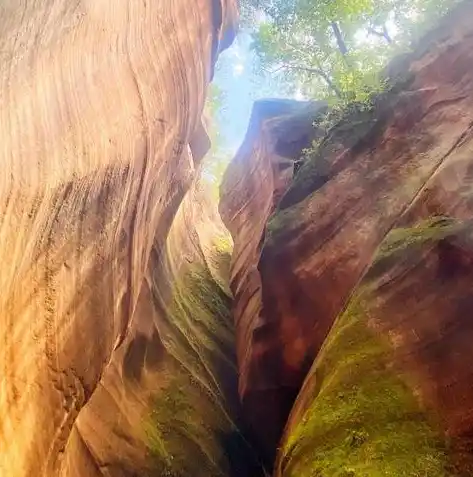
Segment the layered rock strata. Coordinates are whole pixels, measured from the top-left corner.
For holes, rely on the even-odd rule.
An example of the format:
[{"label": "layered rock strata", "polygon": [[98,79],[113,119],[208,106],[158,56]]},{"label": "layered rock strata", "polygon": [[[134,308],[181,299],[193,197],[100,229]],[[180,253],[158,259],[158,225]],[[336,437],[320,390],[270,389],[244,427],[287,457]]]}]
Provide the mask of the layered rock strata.
[{"label": "layered rock strata", "polygon": [[[7,477],[56,476],[132,476],[152,472],[164,475],[230,475],[233,468],[232,455],[248,450],[236,423],[235,407],[227,396],[235,383],[231,326],[227,317],[228,297],[217,272],[222,255],[218,250],[225,234],[196,183],[200,163],[209,143],[200,121],[207,88],[218,53],[231,42],[235,32],[236,4],[231,0],[88,1],[30,0],[0,3],[0,242],[0,285],[0,475]],[[239,466],[252,459],[238,457]],[[209,420],[199,417],[204,409]]]},{"label": "layered rock strata", "polygon": [[[312,123],[326,108],[326,103],[298,103],[293,101],[263,100],[255,103],[245,141],[227,170],[221,186],[222,198],[219,209],[224,222],[234,239],[230,284],[235,299],[233,312],[236,329],[236,344],[239,369],[239,392],[247,420],[261,443],[279,433],[295,396],[292,389],[287,396],[288,408],[281,414],[274,404],[285,390],[279,386],[273,387],[278,381],[274,374],[277,370],[274,361],[256,358],[261,352],[260,343],[266,343],[264,316],[260,274],[257,268],[263,242],[266,222],[291,182],[301,149],[310,146],[313,140],[320,136],[320,131],[313,128]],[[262,445],[261,451],[271,460],[269,446]]]}]

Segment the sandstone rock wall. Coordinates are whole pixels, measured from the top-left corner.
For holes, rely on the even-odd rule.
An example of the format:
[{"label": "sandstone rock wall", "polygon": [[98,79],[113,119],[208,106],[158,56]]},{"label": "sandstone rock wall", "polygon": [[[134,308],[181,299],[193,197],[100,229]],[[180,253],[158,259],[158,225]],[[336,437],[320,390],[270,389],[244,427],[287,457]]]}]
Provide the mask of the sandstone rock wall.
[{"label": "sandstone rock wall", "polygon": [[[143,1],[119,0],[25,0],[0,3],[0,255],[0,473],[1,477],[133,475],[150,468],[149,457],[157,455],[156,465],[167,465],[179,451],[167,448],[166,438],[149,437],[145,430],[153,391],[167,388],[171,357],[187,379],[194,374],[182,371],[184,358],[159,336],[176,298],[178,284],[189,272],[180,261],[186,256],[196,257],[210,286],[214,286],[215,266],[204,265],[210,243],[199,224],[188,230],[193,235],[184,240],[179,228],[192,217],[210,218],[183,205],[173,226],[174,218],[184,196],[194,182],[198,166],[208,142],[200,121],[207,86],[219,51],[230,43],[235,32],[236,6],[233,0],[149,0]],[[202,385],[213,396],[206,406],[217,414],[207,429],[213,448],[204,438],[198,451],[202,462],[212,461],[217,468],[223,459],[211,454],[222,443],[221,437],[236,430],[224,393],[214,381],[219,373],[208,364],[195,400],[202,394]],[[195,338],[187,328],[184,334],[197,355],[204,355],[199,346],[211,347],[204,332]],[[214,353],[222,347],[222,363],[231,368],[226,325],[219,323],[226,330]],[[212,470],[205,475],[226,475],[230,464]],[[180,251],[169,240],[169,234],[182,239]],[[184,312],[190,328],[197,325]],[[218,361],[214,355],[203,362]]]},{"label": "sandstone rock wall", "polygon": [[473,224],[471,219],[445,218],[436,217],[392,229],[380,246],[372,263],[327,337],[292,411],[284,436],[275,471],[275,476],[336,475],[391,475],[468,476],[473,472],[472,431],[473,392],[471,387],[472,371],[468,364],[472,358],[471,344],[472,325],[469,312],[472,303],[471,282],[473,275]]},{"label": "sandstone rock wall", "polygon": [[[472,205],[471,172],[473,75],[472,64],[472,3],[467,0],[422,41],[416,51],[391,71],[395,87],[377,99],[371,109],[349,114],[327,134],[316,154],[302,166],[266,225],[275,189],[274,182],[257,180],[249,168],[236,169],[241,160],[239,152],[225,179],[220,210],[235,242],[232,271],[237,333],[247,341],[239,341],[240,393],[252,426],[266,430],[257,435],[270,457],[279,449],[275,475],[286,476],[470,475],[473,396],[471,390],[473,350],[465,343],[472,338],[472,322],[467,309],[470,305]],[[266,152],[277,139],[268,140],[264,124],[256,154],[248,147],[247,163],[255,170],[268,169]],[[307,374],[307,378],[286,425],[286,418]],[[291,136],[290,127],[277,137]]]},{"label": "sandstone rock wall", "polygon": [[231,299],[223,284],[227,282],[231,242],[218,216],[215,205],[202,185],[197,181],[186,195],[176,215],[164,244],[157,240],[153,246],[133,321],[123,343],[112,355],[112,359],[91,399],[75,421],[62,464],[62,475],[82,476],[119,475],[225,476],[236,475],[258,475],[258,463],[240,428],[233,326],[230,310]]},{"label": "sandstone rock wall", "polygon": [[[265,100],[255,103],[245,141],[226,171],[221,187],[222,197],[220,213],[228,229],[234,238],[234,246],[232,258],[230,284],[235,299],[233,312],[237,334],[236,343],[239,368],[239,392],[245,414],[255,435],[259,435],[261,441],[280,432],[280,427],[285,418],[282,414],[275,416],[273,402],[281,394],[281,388],[273,388],[275,363],[265,356],[265,345],[271,338],[265,331],[273,332],[261,319],[265,314],[262,308],[260,273],[257,268],[267,220],[292,180],[296,159],[301,149],[309,146],[318,133],[312,126],[313,119],[327,107],[324,103],[297,103],[293,101]],[[268,463],[271,459],[269,447],[263,444],[261,451],[267,454]],[[291,404],[295,397],[292,393],[288,398]]]}]

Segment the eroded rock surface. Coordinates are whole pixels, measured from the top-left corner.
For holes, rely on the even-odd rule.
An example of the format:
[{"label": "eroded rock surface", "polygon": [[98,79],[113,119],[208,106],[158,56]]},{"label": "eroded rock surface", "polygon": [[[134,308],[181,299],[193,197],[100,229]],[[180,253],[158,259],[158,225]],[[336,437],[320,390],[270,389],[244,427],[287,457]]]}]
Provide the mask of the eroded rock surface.
[{"label": "eroded rock surface", "polygon": [[[265,152],[277,139],[266,140],[265,126],[260,134],[264,145],[248,151],[250,168],[239,168],[242,153],[238,154],[225,179],[221,207],[223,218],[235,241],[232,271],[240,373],[240,392],[251,426],[265,430],[256,434],[269,456],[273,456],[292,403],[309,372],[309,376],[297,400],[280,446],[275,475],[286,476],[470,475],[473,396],[471,390],[473,349],[465,344],[473,335],[470,315],[471,249],[473,115],[470,105],[473,98],[473,3],[465,2],[428,35],[396,71],[396,87],[377,99],[372,109],[350,114],[328,133],[317,152],[299,171],[264,230],[276,189],[270,171],[272,153]],[[382,252],[395,240],[395,253]],[[292,134],[290,127],[280,133],[283,140]],[[380,402],[393,413],[382,413]],[[395,466],[404,461],[405,470]]]},{"label": "eroded rock surface", "polygon": [[473,473],[472,432],[473,391],[471,386],[472,372],[468,362],[472,360],[471,339],[473,328],[470,313],[472,302],[471,283],[473,276],[473,223],[471,219],[433,217],[401,227],[393,228],[382,243],[369,269],[351,297],[345,311],[338,317],[320,352],[296,402],[287,426],[275,472],[276,476],[335,475],[392,475],[467,476]]},{"label": "eroded rock surface", "polygon": [[[234,330],[230,313],[231,299],[227,288],[231,241],[205,188],[197,181],[186,195],[177,213],[164,243],[155,239],[133,320],[124,342],[112,355],[112,359],[90,401],[79,414],[68,442],[62,467],[64,475],[81,476],[86,468],[92,477],[106,471],[110,475],[230,476],[235,475],[258,475],[257,459],[243,437],[239,419],[236,362],[234,350]],[[81,452],[82,442],[86,445],[88,453]]]},{"label": "eroded rock surface", "polygon": [[[278,364],[272,359],[266,359],[266,344],[273,330],[264,323],[262,308],[260,273],[257,268],[267,220],[292,180],[296,161],[302,149],[310,145],[321,133],[311,125],[313,121],[327,106],[323,103],[299,103],[294,101],[264,100],[255,103],[247,134],[243,144],[226,172],[221,188],[223,198],[220,205],[220,213],[228,229],[234,237],[234,247],[232,259],[230,284],[235,300],[234,316],[237,333],[237,354],[240,374],[239,391],[247,419],[252,426],[253,432],[261,437],[261,442],[281,432],[281,426],[295,396],[292,389],[288,398],[289,407],[284,413],[274,414],[276,408],[273,404],[285,391],[279,386],[273,387]],[[270,461],[270,446],[263,446],[262,450]]]},{"label": "eroded rock surface", "polygon": [[[232,444],[245,451],[227,392],[235,382],[230,326],[227,321],[228,297],[218,283],[218,233],[211,237],[203,230],[222,229],[197,190],[196,175],[208,141],[200,120],[207,88],[218,52],[230,43],[235,31],[236,5],[232,0],[81,1],[51,0],[0,3],[0,165],[0,260],[0,473],[1,477],[108,476],[141,475],[148,471],[164,475],[228,475],[234,463],[230,462]],[[217,300],[206,306],[201,286]],[[205,410],[209,421],[198,420],[196,409]],[[214,317],[215,322],[202,323],[199,314]],[[168,396],[180,402],[157,405]],[[164,428],[173,427],[173,441]],[[199,470],[188,469],[199,461]]]}]

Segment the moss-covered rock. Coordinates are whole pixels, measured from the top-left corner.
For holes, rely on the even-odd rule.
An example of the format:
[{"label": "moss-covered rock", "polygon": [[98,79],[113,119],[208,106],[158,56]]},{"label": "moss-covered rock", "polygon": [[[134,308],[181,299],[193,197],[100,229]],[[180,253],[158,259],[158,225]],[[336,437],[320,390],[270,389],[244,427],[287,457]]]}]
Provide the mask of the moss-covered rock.
[{"label": "moss-covered rock", "polygon": [[[384,121],[375,114],[375,109],[367,105],[361,105],[355,104],[327,129],[325,136],[307,150],[302,165],[295,175],[294,180],[282,198],[278,206],[282,210],[292,207],[300,202],[323,186],[336,171],[333,167],[333,160],[335,156],[345,150],[355,151],[370,144],[368,140],[384,126]],[[327,122],[333,121],[329,115]]]},{"label": "moss-covered rock", "polygon": [[[237,386],[237,375],[235,363],[233,326],[230,311],[231,299],[204,265],[190,265],[181,280],[175,285],[166,321],[161,332],[163,343],[168,353],[163,364],[163,386],[153,397],[151,414],[145,424],[152,465],[149,476],[186,477],[196,477],[257,476],[259,471],[258,464],[251,448],[243,435],[238,417]],[[226,261],[227,257],[220,250],[218,260]]]},{"label": "moss-covered rock", "polygon": [[281,210],[279,210],[271,216],[266,226],[265,239],[265,246],[270,246],[279,240],[283,240],[289,236],[297,234],[297,227],[298,219],[303,212],[303,203],[301,204],[296,204],[289,208]]},{"label": "moss-covered rock", "polygon": [[438,241],[461,230],[463,226],[456,219],[449,217],[437,217],[435,216],[420,222],[413,227],[403,227],[393,229],[388,235],[379,248],[375,261],[379,262],[400,252],[404,251],[408,248],[413,248],[417,245],[420,246],[429,241]]},{"label": "moss-covered rock", "polygon": [[323,347],[313,371],[317,382],[314,398],[299,424],[290,434],[283,448],[282,472],[285,477],[336,477],[349,476],[358,477],[405,476],[446,477],[446,457],[442,438],[428,414],[421,409],[413,392],[389,364],[390,346],[387,340],[370,329],[369,316],[364,305],[364,293],[360,292],[352,301],[350,306],[339,318]]},{"label": "moss-covered rock", "polygon": [[[471,235],[471,224],[446,217],[431,217],[412,226],[393,229],[379,248],[372,265],[344,311],[337,319],[320,351],[298,399],[283,440],[276,475],[286,477],[442,477],[472,474],[460,472],[452,456],[457,452],[445,436],[445,424],[434,406],[428,405],[421,397],[421,388],[429,389],[430,374],[445,368],[444,358],[435,350],[453,336],[451,330],[444,339],[438,330],[432,333],[432,324],[425,321],[424,312],[407,321],[407,313],[398,313],[398,293],[407,299],[405,284],[409,275],[416,284],[421,277],[431,277],[430,289],[423,281],[427,296],[416,297],[423,311],[427,303],[433,304],[432,290],[444,279],[437,268],[439,247],[465,244]],[[451,285],[445,292],[461,298],[464,285],[458,280],[458,286]],[[465,258],[455,255],[455,260],[462,262]],[[462,471],[470,464],[461,463]]]}]

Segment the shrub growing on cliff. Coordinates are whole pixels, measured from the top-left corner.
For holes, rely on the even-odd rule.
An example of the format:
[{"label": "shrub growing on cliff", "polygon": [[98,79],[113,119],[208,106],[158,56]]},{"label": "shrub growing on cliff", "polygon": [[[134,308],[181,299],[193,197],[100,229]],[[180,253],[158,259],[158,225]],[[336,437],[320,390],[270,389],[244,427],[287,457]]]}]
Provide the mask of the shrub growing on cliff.
[{"label": "shrub growing on cliff", "polygon": [[217,202],[219,199],[219,188],[225,171],[231,159],[231,154],[224,148],[218,125],[224,99],[224,93],[217,85],[211,84],[209,89],[204,111],[207,122],[207,128],[211,143],[211,148],[204,161],[202,177],[209,187],[213,197]]}]

